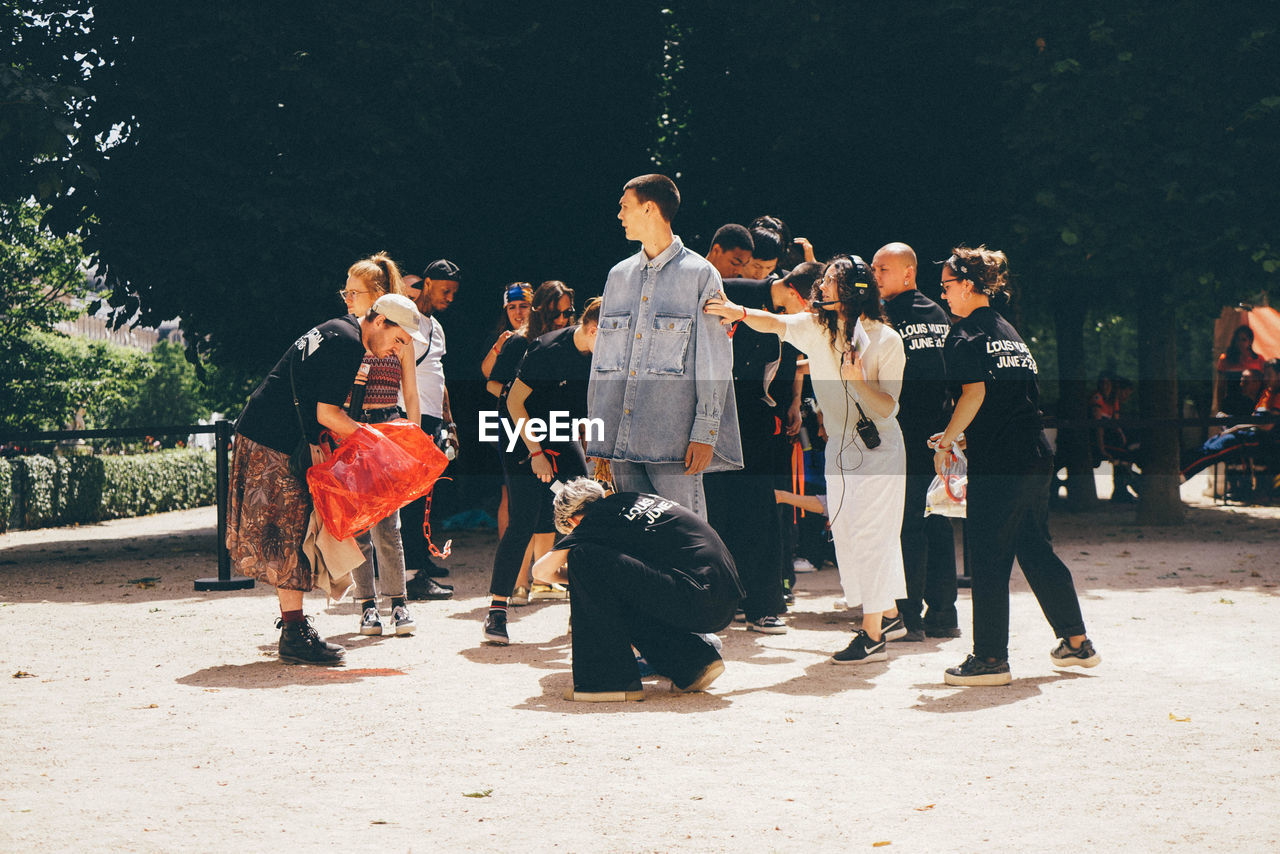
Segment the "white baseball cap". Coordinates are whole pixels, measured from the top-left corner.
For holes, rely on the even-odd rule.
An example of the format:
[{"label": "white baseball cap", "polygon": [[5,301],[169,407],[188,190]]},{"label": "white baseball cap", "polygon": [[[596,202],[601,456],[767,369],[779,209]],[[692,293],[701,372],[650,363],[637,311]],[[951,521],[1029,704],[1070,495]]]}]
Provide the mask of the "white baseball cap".
[{"label": "white baseball cap", "polygon": [[414,303],[405,296],[396,294],[385,294],[377,299],[372,306],[374,312],[383,316],[388,320],[407,331],[413,339],[424,344],[429,343],[419,330],[421,315]]}]

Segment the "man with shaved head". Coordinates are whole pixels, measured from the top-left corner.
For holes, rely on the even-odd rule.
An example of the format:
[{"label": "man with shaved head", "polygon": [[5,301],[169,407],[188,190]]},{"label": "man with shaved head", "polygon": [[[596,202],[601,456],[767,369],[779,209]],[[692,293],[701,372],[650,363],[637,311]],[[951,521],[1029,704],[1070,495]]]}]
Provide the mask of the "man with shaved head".
[{"label": "man with shaved head", "polygon": [[928,437],[946,427],[951,405],[946,391],[943,346],[951,324],[945,311],[916,288],[917,257],[911,247],[903,243],[888,243],[875,254],[872,267],[888,317],[903,340],[906,359],[898,418],[906,445],[907,481],[901,539],[907,598],[897,603],[908,633],[905,640],[921,640],[925,637],[959,637],[956,607],[957,590],[954,542],[950,519],[941,515],[923,516],[926,494],[934,473],[933,452],[926,444]]}]

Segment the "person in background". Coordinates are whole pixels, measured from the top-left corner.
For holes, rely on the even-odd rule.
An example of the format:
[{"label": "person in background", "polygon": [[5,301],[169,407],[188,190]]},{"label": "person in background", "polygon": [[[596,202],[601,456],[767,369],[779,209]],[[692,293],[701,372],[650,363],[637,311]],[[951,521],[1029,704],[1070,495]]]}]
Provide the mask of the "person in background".
[{"label": "person in background", "polygon": [[[446,310],[454,300],[463,276],[458,265],[446,259],[439,259],[429,264],[423,274],[422,289],[415,303],[421,314],[420,327],[421,341],[415,339],[414,354],[417,386],[421,408],[421,424],[423,431],[456,453],[459,447],[456,428],[450,407],[442,361],[447,350],[444,330],[437,315]],[[409,598],[415,600],[437,600],[452,598],[453,587],[436,582],[435,578],[447,576],[448,570],[437,565],[432,560],[426,536],[427,499],[423,497],[400,509],[406,566],[418,570],[406,586]]]},{"label": "person in background", "polygon": [[[552,548],[556,529],[551,512],[553,495],[550,486],[554,479],[561,482],[588,474],[582,444],[578,438],[547,435],[540,438],[522,430],[519,448],[507,459],[507,481],[512,499],[511,521],[495,555],[490,590],[492,600],[483,628],[484,643],[503,645],[508,644],[507,607],[521,568],[521,557],[530,543],[536,560]],[[543,334],[532,343],[506,396],[506,409],[512,424],[528,423],[531,417],[552,425],[553,416],[566,421],[585,417],[591,358],[598,330],[600,299],[590,301],[584,311],[581,324],[563,327]],[[546,590],[563,589],[563,585],[536,584]]]},{"label": "person in background", "polygon": [[[1207,440],[1201,447],[1184,452],[1181,462],[1181,473],[1184,481],[1211,465],[1236,458],[1242,454],[1259,448],[1272,437],[1275,423],[1233,425]],[[1280,359],[1273,359],[1264,363],[1262,374],[1262,390],[1256,401],[1251,414],[1257,417],[1280,414]],[[1242,382],[1241,389],[1253,387],[1253,383]]]},{"label": "person in background", "polygon": [[731,556],[714,530],[701,518],[676,502],[655,494],[629,493],[607,495],[600,483],[585,477],[568,481],[554,498],[555,527],[567,536],[534,566],[535,577],[549,583],[567,581],[574,592],[571,602],[573,683],[563,696],[570,701],[585,702],[643,700],[640,672],[633,648],[639,651],[655,672],[670,679],[675,693],[704,691],[725,671],[718,651],[703,637],[727,627],[743,594]]},{"label": "person in background", "polygon": [[966,526],[973,602],[973,652],[958,666],[946,669],[944,683],[957,686],[1004,685],[1012,682],[1008,660],[1009,582],[1015,556],[1048,622],[1061,642],[1049,655],[1056,666],[1095,667],[1101,659],[1087,635],[1071,572],[1054,551],[1048,527],[1049,494],[1054,464],[1052,448],[1042,428],[1036,361],[1015,329],[997,312],[993,302],[1007,302],[1008,262],[1003,252],[959,246],[942,265],[941,286],[952,315],[956,318],[947,337],[944,353],[955,406],[947,427],[930,441],[935,450],[935,471],[941,476],[962,433],[967,444],[968,469]]},{"label": "person in background", "polygon": [[942,350],[951,324],[945,311],[916,287],[917,257],[911,246],[897,242],[882,246],[873,257],[872,266],[888,318],[902,339],[906,362],[897,418],[903,434],[906,454],[906,489],[901,535],[901,544],[907,595],[897,603],[907,632],[905,641],[922,641],[925,637],[958,638],[957,587],[954,534],[950,519],[941,515],[924,516],[926,494],[934,476],[932,451],[926,442],[945,426],[951,412]]},{"label": "person in background", "polygon": [[[575,292],[561,281],[549,280],[543,282],[533,294],[527,324],[521,332],[508,337],[501,347],[485,389],[497,399],[497,413],[507,419],[507,396],[528,350],[539,337],[570,325],[575,312],[574,303]],[[524,536],[525,552],[514,588],[508,594],[508,605],[527,605],[530,601],[567,598],[567,591],[561,586],[550,586],[531,583],[530,570],[533,560],[550,549],[554,541],[554,530],[548,527],[549,532]],[[508,496],[508,525],[511,513],[510,480],[513,473],[519,473],[526,454],[521,443],[509,448],[506,439],[499,442],[498,451],[505,486]],[[500,536],[500,542],[506,535],[505,529]]]},{"label": "person in background", "polygon": [[1214,410],[1230,415],[1242,416],[1251,412],[1256,404],[1256,398],[1242,393],[1240,387],[1243,372],[1249,370],[1262,373],[1264,360],[1253,348],[1254,332],[1248,325],[1241,325],[1234,331],[1229,346],[1218,358],[1216,365],[1215,405]]},{"label": "person in background", "polygon": [[405,296],[388,294],[379,298],[361,318],[350,314],[324,322],[308,331],[290,346],[251,396],[236,422],[236,439],[230,474],[226,543],[235,571],[275,587],[281,613],[278,652],[281,662],[332,665],[343,664],[346,652],[341,646],[324,641],[303,613],[303,594],[315,587],[315,572],[301,551],[312,507],[308,487],[291,472],[290,456],[303,440],[317,446],[321,429],[330,431],[341,441],[358,427],[342,408],[366,352],[378,357],[394,356],[418,336],[418,310]]},{"label": "person in background", "polygon": [[[513,282],[504,289],[502,310],[495,328],[491,334],[486,351],[481,364],[481,373],[487,383],[503,346],[512,335],[523,334],[528,322],[533,294],[533,288],[526,282]],[[508,521],[508,492],[505,481],[500,488],[500,499],[497,514],[497,524],[499,539],[504,534]],[[501,452],[497,451],[500,460]]]},{"label": "person in background", "polygon": [[[407,607],[404,553],[402,544],[400,515],[398,511],[378,521],[367,531],[355,536],[365,560],[353,570],[353,594],[361,612],[359,630],[362,635],[382,635],[383,627],[377,605],[378,586],[389,601],[394,635],[405,636],[412,634],[416,625]],[[394,356],[380,357],[366,353],[362,365],[363,380],[354,387],[347,409],[353,420],[374,424],[405,417],[418,424],[420,415],[412,348],[404,347]],[[387,293],[404,295],[405,289],[397,265],[383,252],[352,264],[342,295],[349,312],[357,317],[365,315],[376,300]],[[376,554],[379,578],[375,579],[372,557]],[[406,409],[400,409],[397,401],[402,396]],[[362,406],[356,407],[357,398],[362,398]]]}]

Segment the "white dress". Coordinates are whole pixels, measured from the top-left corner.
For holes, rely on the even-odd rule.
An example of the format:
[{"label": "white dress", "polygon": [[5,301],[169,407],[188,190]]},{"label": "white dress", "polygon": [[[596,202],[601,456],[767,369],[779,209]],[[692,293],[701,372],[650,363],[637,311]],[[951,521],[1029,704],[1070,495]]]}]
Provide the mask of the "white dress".
[{"label": "white dress", "polygon": [[859,418],[853,386],[840,378],[841,353],[834,350],[825,330],[809,313],[777,317],[787,326],[783,338],[808,356],[812,382],[828,436],[825,465],[828,513],[842,585],[849,607],[861,604],[865,612],[891,611],[906,594],[900,539],[905,493],[905,447],[896,416],[906,357],[901,338],[891,326],[875,321],[862,321],[869,340],[861,360],[868,384],[894,397],[894,414],[878,419],[864,403],[862,409],[876,426],[882,443],[873,450],[868,450],[854,427]]}]

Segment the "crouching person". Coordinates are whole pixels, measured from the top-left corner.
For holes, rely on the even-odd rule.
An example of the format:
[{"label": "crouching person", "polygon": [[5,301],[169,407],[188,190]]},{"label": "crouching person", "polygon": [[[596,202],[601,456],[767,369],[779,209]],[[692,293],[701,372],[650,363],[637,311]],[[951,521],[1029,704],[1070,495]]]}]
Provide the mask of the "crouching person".
[{"label": "crouching person", "polygon": [[553,507],[556,529],[569,535],[533,566],[534,580],[544,583],[568,583],[571,591],[572,653],[573,684],[564,697],[574,701],[602,702],[644,699],[633,645],[657,672],[670,679],[676,692],[704,691],[725,669],[719,654],[700,634],[719,632],[729,624],[744,593],[731,556],[717,534],[698,516],[679,504],[656,495],[628,492],[606,495],[604,487],[587,477],[565,483],[556,496]]}]

